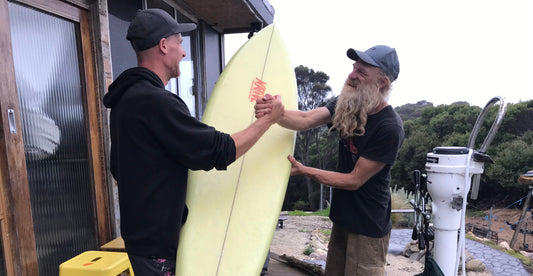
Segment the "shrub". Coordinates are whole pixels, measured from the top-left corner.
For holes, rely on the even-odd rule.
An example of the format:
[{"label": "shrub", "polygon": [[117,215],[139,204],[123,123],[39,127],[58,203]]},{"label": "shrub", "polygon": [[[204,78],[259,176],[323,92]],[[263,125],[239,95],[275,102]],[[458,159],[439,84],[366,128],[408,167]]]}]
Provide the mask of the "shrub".
[{"label": "shrub", "polygon": [[[396,185],[395,187],[391,189],[391,202],[393,210],[398,209],[413,209],[409,202],[409,200],[414,197],[407,191],[403,188],[398,189]],[[393,228],[404,228],[411,227],[414,222],[414,217],[412,213],[391,213],[391,219]]]},{"label": "shrub", "polygon": [[314,252],[313,248],[309,246],[309,247],[306,248],[303,252],[304,255],[308,256],[312,253]]},{"label": "shrub", "polygon": [[302,200],[297,200],[293,205],[293,210],[308,210],[309,208],[309,204],[306,202]]}]

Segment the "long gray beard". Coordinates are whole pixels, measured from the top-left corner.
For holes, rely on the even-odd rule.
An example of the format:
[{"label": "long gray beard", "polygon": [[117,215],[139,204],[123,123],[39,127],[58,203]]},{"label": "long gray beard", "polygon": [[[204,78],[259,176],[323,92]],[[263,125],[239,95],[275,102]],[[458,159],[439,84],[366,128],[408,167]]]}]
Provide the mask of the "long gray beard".
[{"label": "long gray beard", "polygon": [[341,137],[345,138],[355,135],[360,136],[364,135],[368,116],[368,113],[372,111],[380,105],[384,101],[384,97],[380,92],[377,83],[364,86],[359,85],[355,88],[346,84],[351,80],[347,80],[344,85],[342,92],[338,99],[333,120],[333,128],[334,128],[340,131]]}]

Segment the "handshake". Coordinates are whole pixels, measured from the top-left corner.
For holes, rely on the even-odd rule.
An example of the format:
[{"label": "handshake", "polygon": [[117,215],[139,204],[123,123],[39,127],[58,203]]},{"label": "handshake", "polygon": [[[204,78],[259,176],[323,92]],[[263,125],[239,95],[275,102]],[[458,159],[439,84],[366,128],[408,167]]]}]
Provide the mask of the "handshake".
[{"label": "handshake", "polygon": [[256,104],[254,105],[255,113],[255,117],[259,120],[268,120],[272,125],[280,121],[284,114],[285,109],[283,103],[282,105],[281,96],[277,95],[273,96],[267,93],[265,96],[256,100]]}]

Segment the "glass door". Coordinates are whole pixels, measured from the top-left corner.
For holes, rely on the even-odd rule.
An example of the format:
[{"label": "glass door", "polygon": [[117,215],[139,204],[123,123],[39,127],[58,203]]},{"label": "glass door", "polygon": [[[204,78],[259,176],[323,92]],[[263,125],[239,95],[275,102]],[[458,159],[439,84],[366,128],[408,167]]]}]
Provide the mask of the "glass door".
[{"label": "glass door", "polygon": [[98,249],[97,225],[95,210],[86,113],[84,109],[84,75],[81,56],[80,29],[78,23],[54,16],[29,7],[9,2],[8,6],[17,91],[20,108],[25,155],[39,271],[39,275],[59,275],[59,264],[87,250]]}]

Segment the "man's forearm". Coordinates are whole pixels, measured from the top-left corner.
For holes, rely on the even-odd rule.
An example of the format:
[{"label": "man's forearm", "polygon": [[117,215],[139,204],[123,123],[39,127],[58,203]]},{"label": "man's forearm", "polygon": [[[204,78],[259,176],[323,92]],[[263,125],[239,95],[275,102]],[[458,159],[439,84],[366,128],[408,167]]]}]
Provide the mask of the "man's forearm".
[{"label": "man's forearm", "polygon": [[278,123],[281,126],[289,129],[296,130],[300,131],[309,129],[323,125],[329,123],[331,119],[331,116],[329,112],[326,108],[322,107],[310,111],[290,110],[285,110],[283,116]]},{"label": "man's forearm", "polygon": [[317,182],[325,185],[331,187],[339,189],[348,190],[356,190],[364,184],[359,181],[350,174],[348,173],[342,173],[323,170],[311,167],[304,167],[302,173]]},{"label": "man's forearm", "polygon": [[236,159],[237,159],[246,153],[260,138],[269,128],[273,124],[267,120],[259,119],[253,123],[247,128],[230,136],[234,139],[236,150]]}]

